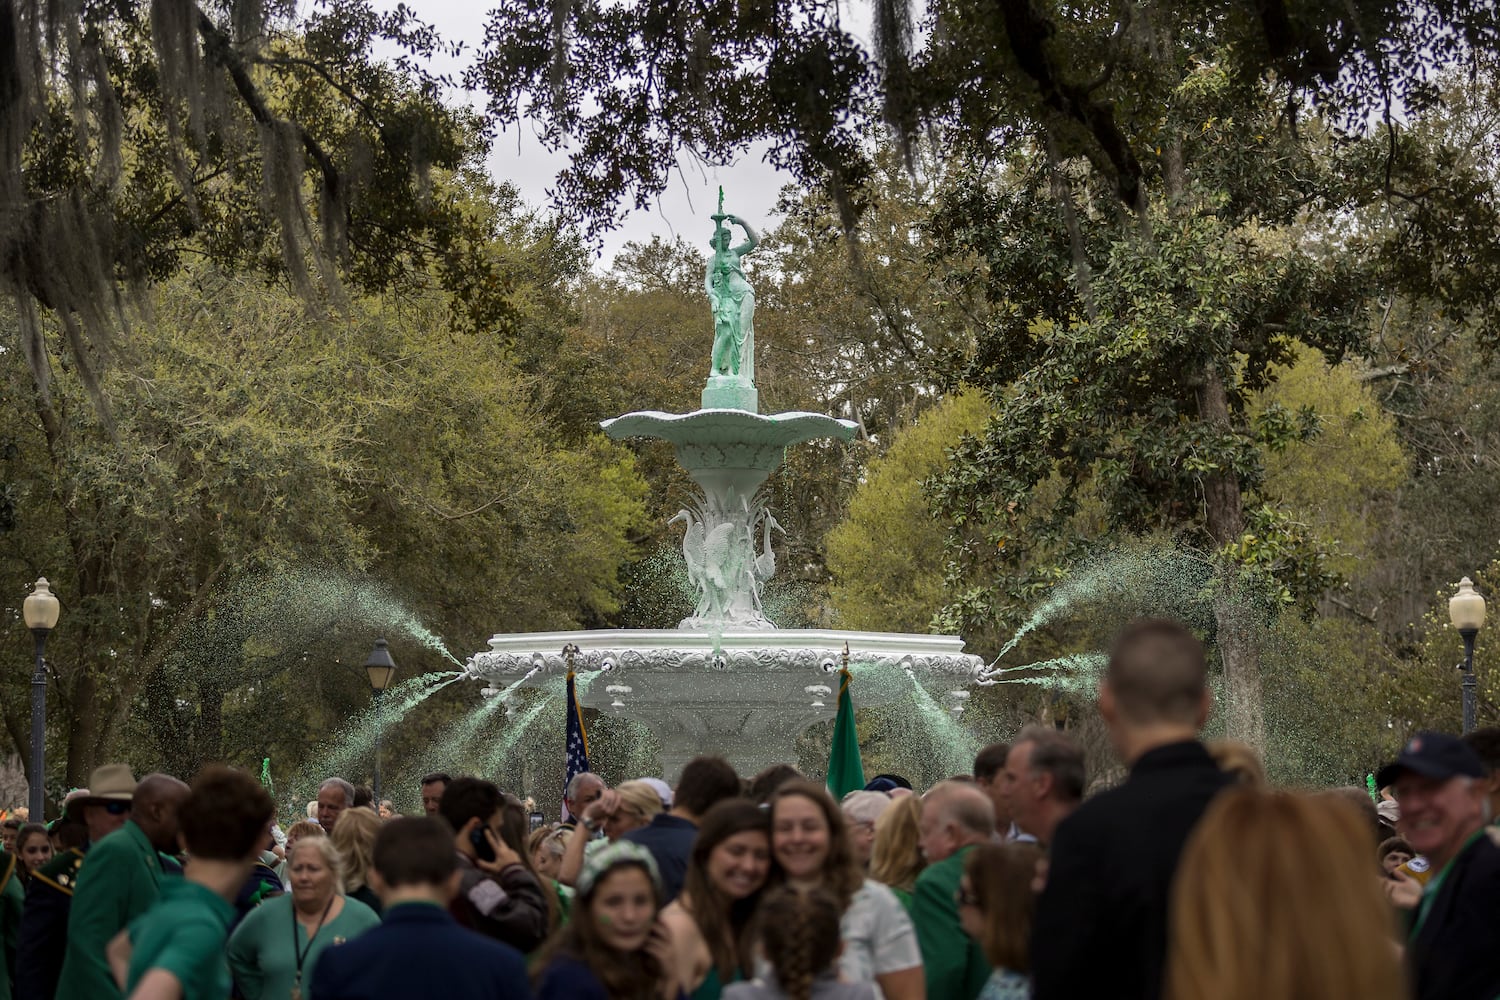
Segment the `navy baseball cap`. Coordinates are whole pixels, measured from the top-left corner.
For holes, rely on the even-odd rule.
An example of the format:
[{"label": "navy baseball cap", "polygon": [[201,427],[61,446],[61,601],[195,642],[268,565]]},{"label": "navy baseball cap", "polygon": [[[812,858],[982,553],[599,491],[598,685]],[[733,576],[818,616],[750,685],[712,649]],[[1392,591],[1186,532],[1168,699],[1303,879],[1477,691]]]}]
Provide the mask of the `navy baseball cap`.
[{"label": "navy baseball cap", "polygon": [[1432,779],[1445,780],[1456,776],[1483,777],[1486,773],[1483,763],[1475,752],[1459,738],[1439,732],[1423,731],[1412,736],[1395,761],[1380,769],[1376,777],[1379,787],[1392,785],[1402,773],[1407,771]]}]

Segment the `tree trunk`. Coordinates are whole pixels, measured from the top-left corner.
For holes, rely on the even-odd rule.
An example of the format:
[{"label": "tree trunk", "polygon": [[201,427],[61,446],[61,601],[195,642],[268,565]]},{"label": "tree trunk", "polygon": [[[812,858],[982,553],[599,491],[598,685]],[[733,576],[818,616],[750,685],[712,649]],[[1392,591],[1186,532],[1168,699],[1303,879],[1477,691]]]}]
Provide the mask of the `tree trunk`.
[{"label": "tree trunk", "polygon": [[[1249,611],[1238,594],[1237,573],[1232,566],[1224,566],[1214,601],[1217,641],[1224,672],[1226,735],[1262,750],[1266,742],[1259,649]],[[1217,550],[1240,540],[1245,526],[1239,477],[1232,469],[1222,469],[1203,477],[1206,527]],[[1200,418],[1215,431],[1232,431],[1225,386],[1221,375],[1210,363],[1196,392]]]}]

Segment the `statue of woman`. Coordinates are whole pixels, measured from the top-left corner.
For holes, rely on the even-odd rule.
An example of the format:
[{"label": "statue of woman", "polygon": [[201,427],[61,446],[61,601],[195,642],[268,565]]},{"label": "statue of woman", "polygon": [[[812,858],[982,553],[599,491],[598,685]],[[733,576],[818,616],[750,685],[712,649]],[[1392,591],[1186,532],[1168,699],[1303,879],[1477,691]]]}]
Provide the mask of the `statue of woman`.
[{"label": "statue of woman", "polygon": [[[712,307],[715,335],[711,364],[711,376],[739,376],[743,383],[754,383],[754,338],[753,333],[754,293],[743,272],[740,258],[759,246],[759,238],[751,226],[736,215],[714,215],[717,224],[711,245],[715,251],[706,268],[705,287]],[[741,226],[747,236],[744,243],[731,247],[731,230],[726,222]]]}]

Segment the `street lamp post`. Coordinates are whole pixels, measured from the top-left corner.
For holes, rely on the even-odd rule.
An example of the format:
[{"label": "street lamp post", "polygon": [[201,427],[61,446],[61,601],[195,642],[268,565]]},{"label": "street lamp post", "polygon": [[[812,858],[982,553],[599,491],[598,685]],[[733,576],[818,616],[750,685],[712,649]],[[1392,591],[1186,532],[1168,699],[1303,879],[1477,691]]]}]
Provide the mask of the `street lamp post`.
[{"label": "street lamp post", "polygon": [[382,723],[382,697],[394,674],[396,665],[389,651],[387,640],[382,638],[377,640],[373,649],[364,664],[372,689],[376,716],[375,725],[375,755],[373,777],[373,792],[377,813],[381,800],[380,771],[380,746]]},{"label": "street lamp post", "polygon": [[1485,602],[1467,576],[1460,581],[1458,592],[1449,600],[1450,620],[1463,638],[1465,654],[1462,670],[1463,733],[1467,734],[1476,728],[1476,678],[1474,672],[1473,656],[1476,636],[1485,619]]},{"label": "street lamp post", "polygon": [[60,610],[59,600],[50,590],[49,582],[43,577],[36,582],[33,592],[25,598],[22,617],[35,638],[31,699],[31,729],[29,803],[31,822],[44,822],[45,734],[46,702],[45,646],[48,635],[58,621]]}]

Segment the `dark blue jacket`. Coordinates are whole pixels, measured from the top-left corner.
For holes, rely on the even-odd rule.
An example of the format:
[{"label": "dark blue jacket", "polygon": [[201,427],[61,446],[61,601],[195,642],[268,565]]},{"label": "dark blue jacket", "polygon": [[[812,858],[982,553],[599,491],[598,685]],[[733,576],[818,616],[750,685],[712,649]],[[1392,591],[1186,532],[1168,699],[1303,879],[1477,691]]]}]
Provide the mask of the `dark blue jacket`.
[{"label": "dark blue jacket", "polygon": [[460,927],[443,907],[419,903],[404,903],[385,911],[383,923],[351,941],[326,948],[321,954],[314,969],[309,995],[320,1000],[382,1000],[386,998],[433,997],[445,1000],[530,1000],[532,994],[524,958],[518,950]]},{"label": "dark blue jacket", "polygon": [[675,899],[682,889],[688,862],[697,834],[697,825],[687,820],[665,812],[657,814],[647,826],[633,830],[623,835],[622,839],[632,842],[648,849],[656,862],[661,879],[663,891],[662,902],[663,906]]}]

